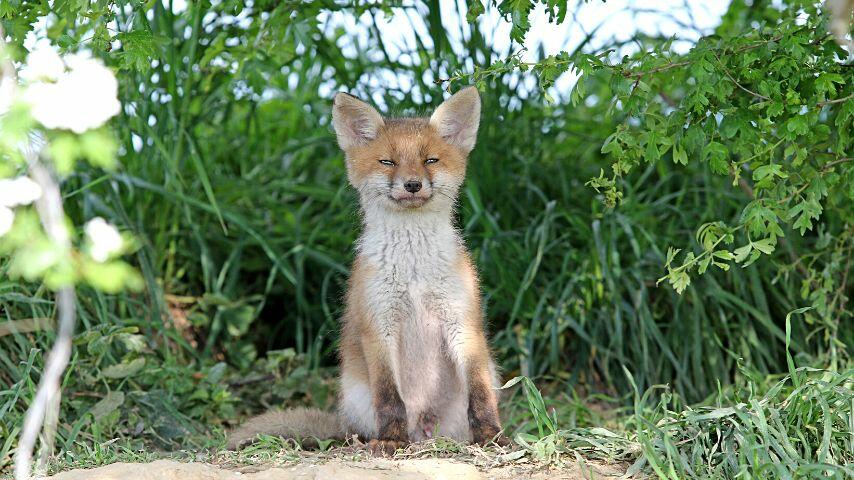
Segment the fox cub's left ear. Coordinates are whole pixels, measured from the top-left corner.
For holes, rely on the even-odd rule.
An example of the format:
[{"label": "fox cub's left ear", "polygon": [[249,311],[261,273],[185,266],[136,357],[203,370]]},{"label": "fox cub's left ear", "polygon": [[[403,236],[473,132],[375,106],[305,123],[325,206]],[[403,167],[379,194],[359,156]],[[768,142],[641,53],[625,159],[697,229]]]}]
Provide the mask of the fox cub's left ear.
[{"label": "fox cub's left ear", "polygon": [[472,150],[475,144],[480,118],[481,103],[478,91],[475,87],[469,86],[457,92],[441,104],[430,118],[430,123],[447,142],[468,153]]}]

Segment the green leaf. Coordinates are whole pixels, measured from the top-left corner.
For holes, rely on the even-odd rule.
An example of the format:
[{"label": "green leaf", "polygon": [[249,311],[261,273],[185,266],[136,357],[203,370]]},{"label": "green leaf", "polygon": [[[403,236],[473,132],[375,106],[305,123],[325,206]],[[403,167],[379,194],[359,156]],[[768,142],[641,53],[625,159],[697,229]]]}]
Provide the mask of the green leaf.
[{"label": "green leaf", "polygon": [[466,20],[470,23],[474,23],[480,15],[481,15],[485,12],[485,8],[482,0],[473,0],[468,2],[468,9],[466,15]]},{"label": "green leaf", "polygon": [[160,58],[158,54],[162,46],[169,42],[164,38],[157,36],[146,30],[138,29],[120,33],[116,35],[114,39],[121,42],[121,50],[117,54],[121,64],[122,68],[129,69],[135,68],[140,71],[146,71],[150,69],[151,61]]},{"label": "green leaf", "polygon": [[78,42],[75,38],[65,33],[60,36],[57,40],[57,45],[64,49],[69,49],[74,46]]},{"label": "green leaf", "polygon": [[789,369],[789,373],[793,381],[795,387],[799,387],[802,383],[801,375],[800,375],[795,366],[794,360],[791,354],[791,316],[797,314],[801,314],[814,309],[813,305],[796,309],[788,313],[785,319],[785,332],[786,336],[785,341],[787,364]]},{"label": "green leaf", "polygon": [[607,137],[601,149],[601,153],[606,154],[611,154],[618,158],[623,156],[624,152],[620,142],[622,136],[622,132],[615,132]]},{"label": "green leaf", "polygon": [[205,381],[211,384],[218,384],[223,377],[225,373],[227,368],[227,364],[223,362],[219,362],[212,366],[209,370],[205,378]]},{"label": "green leaf", "polygon": [[786,129],[790,132],[794,133],[798,135],[805,135],[809,130],[809,124],[805,116],[800,115],[790,118],[786,123]]},{"label": "green leaf", "polygon": [[124,404],[125,396],[123,392],[119,391],[109,391],[107,395],[93,406],[88,412],[93,415],[95,422],[99,421],[117,410]]},{"label": "green leaf", "polygon": [[654,134],[650,132],[646,143],[646,147],[644,153],[644,160],[648,163],[652,163],[659,159],[660,155]]},{"label": "green leaf", "polygon": [[738,263],[744,262],[752,250],[752,244],[748,244],[741,247],[737,248],[733,251],[734,257],[734,261]]},{"label": "green leaf", "polygon": [[753,249],[747,259],[743,264],[742,267],[745,268],[751,265],[759,259],[762,254],[759,250],[755,249]]},{"label": "green leaf", "polygon": [[682,144],[687,152],[690,152],[700,154],[706,142],[706,137],[702,128],[698,125],[694,124],[687,128],[683,137]]},{"label": "green leaf", "polygon": [[99,50],[104,51],[109,51],[111,38],[107,26],[103,23],[99,23],[95,28],[92,38],[91,42],[93,47]]},{"label": "green leaf", "polygon": [[834,83],[844,85],[845,81],[839,73],[823,72],[815,80],[815,88],[817,93],[822,93],[827,94],[826,97],[831,97],[835,95],[837,91]]},{"label": "green leaf", "polygon": [[529,0],[505,0],[497,4],[499,12],[507,19],[509,17],[512,25],[510,35],[511,39],[519,44],[523,44],[526,34],[531,28],[529,17],[530,12],[533,7],[533,3]]},{"label": "green leaf", "polygon": [[785,236],[778,222],[778,215],[771,209],[766,207],[764,203],[758,200],[754,200],[747,205],[742,213],[742,220],[747,227],[750,234],[754,237],[763,237],[767,235],[774,235],[780,237]]},{"label": "green leaf", "polygon": [[770,254],[774,251],[777,241],[775,237],[770,237],[758,241],[752,242],[752,246],[757,250],[758,250],[765,254]]},{"label": "green leaf", "polygon": [[727,250],[720,250],[713,252],[713,256],[724,260],[734,260],[735,257],[734,257],[733,253],[732,253]]},{"label": "green leaf", "polygon": [[728,152],[725,146],[718,142],[712,141],[703,149],[703,157],[709,162],[710,168],[713,173],[725,175],[728,173]]},{"label": "green leaf", "polygon": [[517,376],[507,381],[505,384],[497,388],[500,390],[508,389],[512,387],[521,382],[524,377],[520,376]]},{"label": "green leaf", "polygon": [[124,361],[121,363],[110,366],[101,370],[101,376],[110,379],[119,379],[134,375],[140,371],[145,365],[145,358],[139,357],[131,361]]},{"label": "green leaf", "polygon": [[730,267],[731,266],[727,263],[720,262],[716,261],[714,261],[713,264],[724,271],[728,271]]},{"label": "green leaf", "polygon": [[742,116],[740,115],[731,115],[724,117],[719,130],[720,134],[723,139],[731,139],[736,136],[739,130],[744,129],[747,125]]},{"label": "green leaf", "polygon": [[224,309],[220,312],[222,320],[227,327],[228,333],[233,336],[238,337],[243,335],[247,332],[249,327],[256,317],[255,308],[249,305],[237,305],[237,306]]},{"label": "green leaf", "polygon": [[681,145],[677,144],[673,146],[673,163],[680,163],[683,165],[688,165],[688,155],[685,150]]},{"label": "green leaf", "polygon": [[682,294],[686,288],[690,285],[690,277],[687,273],[682,271],[672,273],[667,277],[670,283],[674,289],[678,294]]},{"label": "green leaf", "polygon": [[803,200],[798,203],[788,211],[788,215],[789,219],[795,219],[793,227],[799,230],[801,235],[804,235],[807,230],[811,230],[813,226],[813,220],[818,220],[823,210],[815,195],[809,195],[807,199]]},{"label": "green leaf", "polygon": [[753,180],[760,181],[770,176],[776,176],[780,178],[788,178],[788,174],[782,171],[782,166],[778,164],[762,165],[756,169],[753,174]]},{"label": "green leaf", "polygon": [[783,113],[784,107],[783,103],[779,101],[771,101],[767,111],[769,117],[774,117],[778,116]]}]

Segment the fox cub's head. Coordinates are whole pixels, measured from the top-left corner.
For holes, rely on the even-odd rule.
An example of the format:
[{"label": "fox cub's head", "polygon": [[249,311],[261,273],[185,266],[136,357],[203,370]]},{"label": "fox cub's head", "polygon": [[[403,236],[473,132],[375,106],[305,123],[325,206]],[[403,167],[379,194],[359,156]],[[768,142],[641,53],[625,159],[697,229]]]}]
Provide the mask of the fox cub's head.
[{"label": "fox cub's head", "polygon": [[465,174],[467,157],[474,146],[480,117],[480,97],[475,87],[468,87],[453,95],[438,107],[430,118],[384,118],[371,106],[348,94],[338,93],[334,99],[332,120],[339,144],[345,153],[349,181],[359,192],[361,203],[365,210],[382,209],[396,211],[413,211],[418,210],[443,211],[452,207]]}]

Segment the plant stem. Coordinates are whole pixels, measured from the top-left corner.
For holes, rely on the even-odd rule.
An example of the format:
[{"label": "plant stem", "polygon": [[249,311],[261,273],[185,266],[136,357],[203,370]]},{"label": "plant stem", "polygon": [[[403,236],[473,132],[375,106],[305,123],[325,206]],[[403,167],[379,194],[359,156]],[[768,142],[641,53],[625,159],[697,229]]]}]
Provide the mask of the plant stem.
[{"label": "plant stem", "polygon": [[854,98],[854,93],[851,94],[845,97],[823,101],[816,104],[818,107],[822,107],[826,105],[840,103],[844,102],[850,99]]},{"label": "plant stem", "polygon": [[[50,420],[45,428],[42,452],[39,462],[39,470],[43,470],[52,452],[61,395],[60,380],[70,358],[75,321],[75,290],[71,285],[59,289],[56,295],[56,308],[58,319],[58,329],[56,341],[46,359],[46,365],[35,396],[26,414],[15,457],[14,471],[16,480],[30,480],[33,448],[46,418]],[[44,228],[51,240],[58,246],[67,252],[71,249],[70,237],[65,225],[65,216],[59,188],[51,173],[38,160],[32,153],[30,170],[33,180],[41,187],[43,194],[36,206]]]}]

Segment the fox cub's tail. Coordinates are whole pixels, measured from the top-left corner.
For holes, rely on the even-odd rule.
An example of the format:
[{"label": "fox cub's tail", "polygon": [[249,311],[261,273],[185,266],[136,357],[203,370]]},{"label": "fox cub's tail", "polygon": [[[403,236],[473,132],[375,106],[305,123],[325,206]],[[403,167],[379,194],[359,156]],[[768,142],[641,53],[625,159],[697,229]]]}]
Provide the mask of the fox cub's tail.
[{"label": "fox cub's tail", "polygon": [[317,440],[334,439],[343,441],[345,434],[337,414],[312,408],[294,408],[294,409],[270,411],[252,418],[228,434],[227,449],[235,450],[251,442],[260,434],[283,437],[297,440],[305,447],[317,446]]}]

